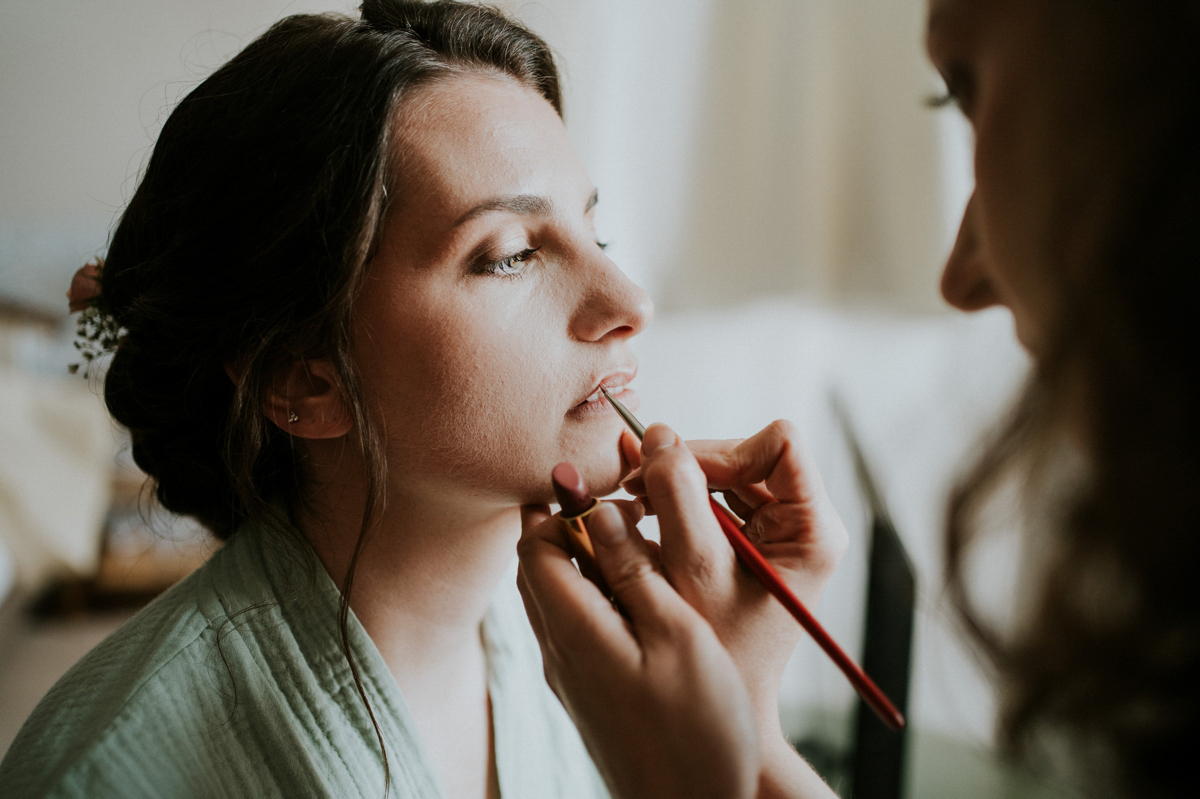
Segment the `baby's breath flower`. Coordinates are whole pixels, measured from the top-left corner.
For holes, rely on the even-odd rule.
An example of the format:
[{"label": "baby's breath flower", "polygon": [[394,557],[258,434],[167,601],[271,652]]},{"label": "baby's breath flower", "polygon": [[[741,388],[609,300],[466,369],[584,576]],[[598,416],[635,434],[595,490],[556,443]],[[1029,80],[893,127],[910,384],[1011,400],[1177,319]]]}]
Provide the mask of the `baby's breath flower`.
[{"label": "baby's breath flower", "polygon": [[103,259],[97,258],[95,262],[89,263],[76,272],[67,295],[71,312],[82,311],[77,323],[77,339],[73,346],[80,352],[83,362],[69,364],[68,371],[72,374],[78,373],[82,365],[83,377],[88,377],[92,367],[102,355],[114,351],[125,332],[113,316],[102,311],[97,300],[100,293],[99,279],[104,265]]}]

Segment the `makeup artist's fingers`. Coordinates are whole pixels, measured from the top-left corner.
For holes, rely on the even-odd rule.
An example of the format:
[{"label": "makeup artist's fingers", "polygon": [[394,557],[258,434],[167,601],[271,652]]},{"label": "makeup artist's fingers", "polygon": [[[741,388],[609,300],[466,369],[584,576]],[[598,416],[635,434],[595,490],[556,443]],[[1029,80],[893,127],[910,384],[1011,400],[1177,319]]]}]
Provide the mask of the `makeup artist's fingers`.
[{"label": "makeup artist's fingers", "polygon": [[[780,419],[748,439],[737,441],[698,441],[688,442],[711,488],[721,489],[731,509],[745,520],[747,536],[757,543],[795,541],[809,545],[824,544],[824,553],[807,550],[800,552],[801,556],[821,554],[829,557],[812,560],[806,564],[806,571],[819,571],[830,561],[836,563],[849,540],[825,490],[818,470],[793,424]],[[774,508],[775,503],[784,504],[786,508]]]},{"label": "makeup artist's fingers", "polygon": [[[685,442],[687,446],[697,458],[703,470],[707,472],[706,463],[715,458],[720,459],[726,457],[728,453],[743,443],[746,439],[728,439],[724,440],[690,440]],[[763,484],[745,485],[729,485],[716,483],[706,474],[710,490],[731,490],[736,492],[743,504],[751,509],[756,508],[775,499]],[[640,469],[635,469],[622,479],[621,486],[629,493],[640,498],[646,494],[645,486]]]},{"label": "makeup artist's fingers", "polygon": [[800,597],[810,605],[818,601],[830,577],[846,551],[849,539],[846,529],[827,494],[815,463],[792,423],[780,420],[773,423],[726,453],[706,453],[701,463],[710,480],[765,488],[773,499],[756,507],[753,513],[745,517],[745,534],[777,568]]},{"label": "makeup artist's fingers", "polygon": [[691,608],[687,606],[662,574],[659,548],[652,542],[646,541],[628,516],[619,512],[613,503],[605,502],[589,518],[588,527],[595,554],[595,561],[609,587],[617,604],[628,616],[640,638],[647,633],[669,638],[680,617],[691,613]]},{"label": "makeup artist's fingers", "polygon": [[[518,586],[547,663],[561,663],[583,655],[591,644],[606,646],[610,657],[619,656],[635,660],[639,657],[636,644],[626,623],[596,587],[580,574],[568,555],[558,520],[535,506],[524,506],[522,510],[523,533],[518,545]],[[582,642],[574,640],[571,631],[585,631],[589,637]]]},{"label": "makeup artist's fingers", "polygon": [[690,598],[690,583],[714,583],[720,586],[729,586],[735,578],[734,556],[712,512],[705,478],[694,457],[681,439],[665,425],[653,425],[647,430],[643,444],[643,478],[659,519],[664,568],[668,576],[685,597]]},{"label": "makeup artist's fingers", "polygon": [[531,626],[542,650],[543,660],[547,659],[544,643],[546,639],[546,627],[536,600],[530,588],[523,568],[519,564],[516,582]]},{"label": "makeup artist's fingers", "polygon": [[[755,509],[775,500],[762,484],[720,489],[710,484],[708,487],[710,491],[720,490],[723,496],[739,516],[747,516]],[[620,484],[623,489],[643,503],[647,515],[657,515],[652,499],[648,496],[640,468],[635,471],[627,481]],[[733,502],[739,505],[738,509],[733,508]]]},{"label": "makeup artist's fingers", "polygon": [[531,532],[533,528],[537,528],[546,523],[552,516],[549,506],[544,504],[527,504],[520,507],[522,530],[523,537]]},{"label": "makeup artist's fingers", "polygon": [[626,469],[626,477],[638,470],[641,462],[641,444],[631,431],[623,428],[619,440],[619,451]]},{"label": "makeup artist's fingers", "polygon": [[748,504],[735,492],[730,490],[720,492],[726,504],[737,516],[743,520],[749,518],[755,509]]},{"label": "makeup artist's fingers", "polygon": [[[545,626],[541,613],[533,596],[528,591],[526,584],[526,578],[523,569],[519,564],[517,578],[517,584],[531,625],[540,644],[545,637]],[[521,507],[521,516],[523,533],[546,522],[551,516],[548,506],[542,505],[528,505]],[[544,659],[547,654],[543,651]]]},{"label": "makeup artist's fingers", "polygon": [[646,516],[657,516],[657,512],[654,508],[652,500],[648,496],[642,495],[644,496],[637,497],[635,501],[636,501],[641,505]]},{"label": "makeup artist's fingers", "polygon": [[709,490],[720,490],[734,513],[745,521],[746,534],[789,586],[810,606],[818,600],[849,540],[792,425],[777,421],[747,440],[679,442],[667,428],[658,426],[648,429],[643,448],[642,472],[623,484],[657,512],[662,535],[664,572],[679,592],[709,621],[739,668],[751,696],[762,736],[778,734],[778,693],[784,667],[802,632],[792,616],[737,564],[709,506]]},{"label": "makeup artist's fingers", "polygon": [[[779,496],[774,493],[767,480],[780,452],[790,446],[800,453],[804,452],[797,432],[790,422],[779,419],[749,439],[691,440],[686,442],[705,474],[710,490],[733,491],[747,507],[754,509],[777,499],[788,500],[789,496]],[[635,471],[625,477],[621,484],[626,491],[639,497],[645,494],[645,486],[640,473]]]},{"label": "makeup artist's fingers", "polygon": [[[708,489],[720,489],[729,508],[745,521],[745,533],[779,567],[792,572],[790,584],[809,600],[818,595],[848,546],[848,535],[826,493],[818,471],[793,424],[778,420],[748,439],[688,441],[687,446],[704,473]],[[648,491],[644,473],[635,473],[622,484],[626,489],[643,500],[649,514],[658,512],[654,491]]]},{"label": "makeup artist's fingers", "polygon": [[[698,458],[704,455],[724,453],[732,449],[746,439],[736,439],[714,440],[696,439],[685,441],[686,445]],[[624,477],[621,481],[621,486],[631,493],[640,496],[645,494],[644,482],[641,478],[641,469],[635,469]]]},{"label": "makeup artist's fingers", "polygon": [[768,556],[794,557],[800,570],[820,580],[828,578],[848,547],[848,534],[826,491],[814,460],[791,422],[777,421],[733,449],[727,461],[732,473],[730,477],[748,482],[760,480],[776,501],[762,505],[747,519],[746,532]]},{"label": "makeup artist's fingers", "polygon": [[[542,506],[523,506],[522,511],[523,534],[518,546],[519,576],[531,621],[535,612],[543,629],[560,625],[574,630],[590,616],[600,619],[606,616],[620,622],[607,599],[579,573],[571,562],[566,538],[562,534],[559,519]],[[620,585],[609,584],[615,598],[636,625],[641,620],[643,633],[657,626],[659,621],[677,616],[684,603],[661,575],[657,545],[644,539],[635,526],[642,516],[640,502],[622,500],[604,503],[587,519],[598,566],[607,581],[612,576]],[[546,608],[540,599],[552,592],[560,598]],[[614,635],[619,631],[610,624],[608,629],[599,631]]]},{"label": "makeup artist's fingers", "polygon": [[718,489],[758,486],[768,492],[767,496],[779,501],[802,502],[809,501],[815,492],[824,491],[819,475],[793,423],[786,420],[777,420],[754,435],[727,449],[719,446],[709,446],[720,442],[699,442],[693,451],[711,486]]},{"label": "makeup artist's fingers", "polygon": [[523,508],[523,533],[519,546],[518,585],[542,650],[547,681],[570,714],[614,797],[657,799],[753,797],[759,773],[758,742],[752,707],[740,674],[710,625],[666,582],[630,517],[613,503],[604,503],[586,519],[597,560],[628,621],[570,563],[555,519],[540,508]]},{"label": "makeup artist's fingers", "polygon": [[618,508],[631,524],[635,525],[643,519],[647,514],[645,506],[642,500],[636,499],[606,499],[605,502]]}]

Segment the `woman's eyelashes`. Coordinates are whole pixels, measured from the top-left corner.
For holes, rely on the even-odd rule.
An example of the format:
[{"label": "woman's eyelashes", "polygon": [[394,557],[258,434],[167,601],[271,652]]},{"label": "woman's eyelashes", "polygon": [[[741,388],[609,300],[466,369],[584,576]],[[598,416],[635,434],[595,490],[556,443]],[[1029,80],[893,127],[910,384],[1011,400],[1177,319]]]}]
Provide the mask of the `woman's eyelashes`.
[{"label": "woman's eyelashes", "polygon": [[960,65],[952,65],[944,70],[943,74],[946,90],[943,94],[933,96],[927,99],[927,105],[933,108],[943,108],[949,106],[956,106],[967,118],[971,117],[975,94],[974,79],[969,70]]},{"label": "woman's eyelashes", "polygon": [[526,248],[515,254],[495,260],[488,260],[478,266],[475,272],[482,274],[510,277],[519,277],[525,270],[527,262],[541,247],[533,248]]},{"label": "woman's eyelashes", "polygon": [[[523,275],[532,256],[541,250],[541,246],[537,247],[525,248],[515,254],[497,259],[493,256],[485,256],[477,260],[476,265],[471,271],[476,274],[500,276],[514,278]],[[606,250],[610,243],[596,240],[595,244],[602,251]]]}]

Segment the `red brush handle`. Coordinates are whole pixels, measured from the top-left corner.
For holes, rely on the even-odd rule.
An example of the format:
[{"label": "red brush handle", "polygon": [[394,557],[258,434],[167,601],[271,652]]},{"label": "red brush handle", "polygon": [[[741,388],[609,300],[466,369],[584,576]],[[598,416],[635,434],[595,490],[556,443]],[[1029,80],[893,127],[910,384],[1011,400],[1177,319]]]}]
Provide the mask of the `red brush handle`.
[{"label": "red brush handle", "polygon": [[758,580],[793,616],[840,669],[858,693],[884,723],[894,730],[901,730],[905,725],[904,716],[880,689],[838,645],[787,586],[769,563],[743,532],[729,511],[710,496],[710,503],[721,528],[738,557]]}]

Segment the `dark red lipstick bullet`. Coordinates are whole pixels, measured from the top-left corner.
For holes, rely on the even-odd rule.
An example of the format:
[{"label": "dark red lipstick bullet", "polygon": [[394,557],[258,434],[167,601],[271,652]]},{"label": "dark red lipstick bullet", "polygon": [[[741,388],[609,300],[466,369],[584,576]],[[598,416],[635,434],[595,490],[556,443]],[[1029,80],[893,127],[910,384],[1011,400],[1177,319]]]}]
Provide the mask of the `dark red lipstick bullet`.
[{"label": "dark red lipstick bullet", "polygon": [[572,464],[564,462],[556,465],[552,471],[552,482],[556,498],[561,508],[560,519],[569,541],[571,553],[575,559],[582,574],[594,583],[609,597],[610,592],[595,562],[595,554],[584,519],[599,507],[600,502],[591,496],[582,477]]}]

